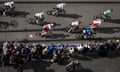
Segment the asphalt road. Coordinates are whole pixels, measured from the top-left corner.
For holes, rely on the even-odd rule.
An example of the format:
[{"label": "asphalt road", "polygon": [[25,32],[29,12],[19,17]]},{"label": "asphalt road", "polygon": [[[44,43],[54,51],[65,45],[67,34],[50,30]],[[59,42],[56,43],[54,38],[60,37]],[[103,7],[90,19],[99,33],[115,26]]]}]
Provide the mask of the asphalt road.
[{"label": "asphalt road", "polygon": [[[56,6],[54,5],[56,4],[16,4],[16,12],[20,14],[15,17],[7,17],[1,16],[0,19],[1,22],[10,22],[11,20],[15,20],[19,23],[18,24],[16,23],[14,27],[10,25],[6,28],[8,29],[0,29],[0,36],[1,36],[0,40],[20,40],[24,39],[33,40],[45,40],[54,39],[52,38],[47,38],[49,39],[38,37],[40,36],[36,36],[36,32],[39,32],[41,30],[41,26],[37,25],[29,24],[26,22],[27,19],[33,17],[36,12],[45,12],[45,21],[49,22],[53,22],[57,23],[56,27],[54,27],[54,32],[56,35],[55,40],[58,39],[75,39],[76,34],[79,34],[77,33],[71,34],[66,32],[66,31],[69,26],[69,25],[71,22],[76,20],[79,19],[82,21],[81,28],[84,28],[89,26],[89,22],[90,23],[92,22],[92,18],[93,16],[98,14],[102,12],[107,9],[112,8],[114,9],[114,12],[112,14],[111,12],[112,20],[113,21],[103,22],[100,28],[95,36],[97,38],[101,37],[102,38],[109,38],[120,37],[120,23],[119,10],[120,12],[119,4],[67,4],[65,8],[67,15],[63,17],[64,16],[56,17],[47,15],[46,12]],[[31,34],[33,35],[33,38],[29,38],[30,33]],[[20,16],[25,15],[27,16],[24,18]],[[8,24],[6,23],[0,23],[3,25]]]}]

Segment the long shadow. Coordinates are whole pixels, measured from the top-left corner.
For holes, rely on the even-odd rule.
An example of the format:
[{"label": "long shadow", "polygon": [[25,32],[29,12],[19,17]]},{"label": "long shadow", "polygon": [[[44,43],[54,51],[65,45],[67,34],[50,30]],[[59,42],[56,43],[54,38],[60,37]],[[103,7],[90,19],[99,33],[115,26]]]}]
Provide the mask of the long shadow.
[{"label": "long shadow", "polygon": [[97,34],[98,33],[101,33],[112,34],[116,32],[120,32],[120,27],[108,27],[104,28],[100,28],[96,29]]},{"label": "long shadow", "polygon": [[14,28],[18,27],[18,22],[16,20],[12,20],[9,22],[0,21],[0,28],[2,29],[6,29],[10,26],[12,26]]},{"label": "long shadow", "polygon": [[83,68],[78,72],[94,72],[92,70]]},{"label": "long shadow", "polygon": [[0,28],[3,29],[7,29],[8,25],[9,27],[10,25],[8,22],[0,21]]},{"label": "long shadow", "polygon": [[69,18],[77,19],[81,17],[82,17],[82,15],[74,14],[64,14],[66,15],[61,15],[58,17],[62,17]]},{"label": "long shadow", "polygon": [[21,17],[25,18],[26,16],[30,14],[29,12],[21,11],[17,11],[15,12],[16,14],[15,18],[16,17]]},{"label": "long shadow", "polygon": [[59,34],[54,34],[51,36],[46,38],[50,38],[57,39],[57,38],[64,39],[67,37],[69,37],[69,35],[61,33]]},{"label": "long shadow", "polygon": [[53,22],[44,21],[43,23],[39,24],[32,23],[32,25],[44,26],[45,25],[53,23],[54,25],[54,27],[59,26],[61,26],[61,24]]},{"label": "long shadow", "polygon": [[13,28],[17,28],[19,25],[18,21],[15,20],[11,20],[10,23]]},{"label": "long shadow", "polygon": [[120,19],[109,19],[111,20],[106,20],[107,22],[112,23],[120,24]]},{"label": "long shadow", "polygon": [[91,62],[92,58],[91,57],[83,55],[79,56],[81,55],[78,55],[73,58],[79,59],[85,61],[89,61],[90,60]]},{"label": "long shadow", "polygon": [[76,53],[73,57],[73,58],[85,61],[92,61],[94,59],[100,58],[100,54],[99,56],[97,52],[93,52],[87,51],[88,52],[83,52],[79,54],[80,53]]},{"label": "long shadow", "polygon": [[107,58],[114,59],[112,58],[120,57],[120,49],[117,51],[113,51],[109,53],[108,54]]},{"label": "long shadow", "polygon": [[[52,69],[47,69],[47,67],[50,67],[51,63],[50,63],[46,61],[37,61],[33,62],[29,62],[25,64],[23,68],[23,72],[26,70],[32,70],[34,72],[56,72]],[[14,67],[15,69],[17,68],[15,67]]]},{"label": "long shadow", "polygon": [[69,72],[94,72],[92,70],[85,68],[84,68],[80,65],[78,66],[80,67],[76,69]]}]

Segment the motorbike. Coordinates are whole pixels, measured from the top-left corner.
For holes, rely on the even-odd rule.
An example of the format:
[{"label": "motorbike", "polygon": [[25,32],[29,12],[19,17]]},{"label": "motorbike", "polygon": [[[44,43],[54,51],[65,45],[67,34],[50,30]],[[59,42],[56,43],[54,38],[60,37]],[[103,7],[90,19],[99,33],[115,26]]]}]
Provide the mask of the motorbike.
[{"label": "motorbike", "polygon": [[57,17],[57,16],[61,15],[65,15],[66,11],[65,13],[65,10],[61,10],[57,11],[56,8],[51,9],[53,10],[48,10],[47,13],[48,15],[52,15]]}]

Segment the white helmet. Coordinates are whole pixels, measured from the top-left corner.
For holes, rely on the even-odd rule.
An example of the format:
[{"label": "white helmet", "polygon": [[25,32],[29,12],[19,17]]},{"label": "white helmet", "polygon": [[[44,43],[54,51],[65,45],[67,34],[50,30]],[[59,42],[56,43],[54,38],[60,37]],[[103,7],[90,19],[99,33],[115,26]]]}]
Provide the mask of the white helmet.
[{"label": "white helmet", "polygon": [[14,1],[9,2],[12,4],[14,4]]},{"label": "white helmet", "polygon": [[52,23],[49,25],[54,26],[54,24]]}]

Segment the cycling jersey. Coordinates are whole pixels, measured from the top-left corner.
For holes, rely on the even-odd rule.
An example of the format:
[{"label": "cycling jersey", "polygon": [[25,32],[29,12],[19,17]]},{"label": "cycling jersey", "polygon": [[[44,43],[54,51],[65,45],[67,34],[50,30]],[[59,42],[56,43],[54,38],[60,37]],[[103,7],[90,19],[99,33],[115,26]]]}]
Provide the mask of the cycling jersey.
[{"label": "cycling jersey", "polygon": [[96,28],[96,27],[101,25],[102,21],[101,19],[95,19],[97,20],[93,20],[92,24],[92,28]]},{"label": "cycling jersey", "polygon": [[49,24],[45,25],[44,24],[43,29],[51,30],[51,25]]},{"label": "cycling jersey", "polygon": [[15,3],[12,1],[10,2],[6,2],[5,1],[4,6],[7,6],[11,8],[14,6],[11,6]]},{"label": "cycling jersey", "polygon": [[83,34],[87,34],[88,35],[92,34],[92,32],[90,28],[85,28],[87,29],[83,30]]},{"label": "cycling jersey", "polygon": [[104,15],[109,15],[111,12],[111,10],[109,9],[105,11],[104,10]]},{"label": "cycling jersey", "polygon": [[71,26],[80,26],[78,25],[82,22],[78,21],[75,21],[71,23]]},{"label": "cycling jersey", "polygon": [[64,9],[64,7],[65,3],[60,3],[55,6],[60,9]]},{"label": "cycling jersey", "polygon": [[41,19],[43,18],[44,12],[39,12],[41,13],[35,13],[35,17],[37,17]]}]

